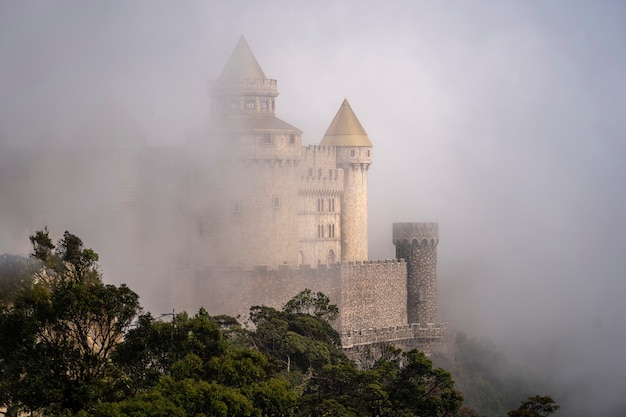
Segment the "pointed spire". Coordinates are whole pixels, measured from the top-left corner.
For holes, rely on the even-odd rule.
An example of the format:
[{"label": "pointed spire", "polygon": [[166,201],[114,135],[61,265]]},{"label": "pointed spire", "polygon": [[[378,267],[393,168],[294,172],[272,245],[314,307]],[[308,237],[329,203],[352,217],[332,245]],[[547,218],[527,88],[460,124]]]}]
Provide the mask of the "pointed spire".
[{"label": "pointed spire", "polygon": [[220,76],[220,79],[268,79],[265,75],[243,35],[242,35],[239,40],[229,59]]},{"label": "pointed spire", "polygon": [[323,146],[361,146],[372,147],[372,144],[361,124],[345,98],[342,104],[326,132],[320,144]]}]

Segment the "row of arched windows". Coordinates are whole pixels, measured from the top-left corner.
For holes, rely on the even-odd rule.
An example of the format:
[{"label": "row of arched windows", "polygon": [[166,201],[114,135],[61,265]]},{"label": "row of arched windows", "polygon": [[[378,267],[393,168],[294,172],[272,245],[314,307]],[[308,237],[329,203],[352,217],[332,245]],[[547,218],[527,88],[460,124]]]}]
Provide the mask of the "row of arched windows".
[{"label": "row of arched windows", "polygon": [[[318,212],[322,212],[324,211],[325,203],[325,199],[323,198],[318,198],[317,201],[317,210]],[[327,208],[329,212],[334,212],[335,210],[335,198],[329,198]]]},{"label": "row of arched windows", "polygon": [[320,223],[317,227],[317,232],[318,238],[334,238],[335,236],[335,225],[333,224],[324,225]]}]

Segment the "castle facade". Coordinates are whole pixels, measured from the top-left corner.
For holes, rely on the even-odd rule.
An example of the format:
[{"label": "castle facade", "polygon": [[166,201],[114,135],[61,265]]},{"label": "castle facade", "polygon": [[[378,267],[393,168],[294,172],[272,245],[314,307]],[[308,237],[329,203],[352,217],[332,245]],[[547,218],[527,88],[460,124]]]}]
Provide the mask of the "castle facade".
[{"label": "castle facade", "polygon": [[318,145],[302,146],[302,131],[276,117],[277,82],[265,75],[243,36],[239,41],[220,76],[211,85],[211,148],[218,156],[212,164],[219,166],[219,197],[212,200],[205,214],[204,229],[211,253],[218,254],[210,266],[195,274],[193,292],[200,303],[205,294],[210,294],[215,311],[238,315],[250,306],[263,304],[279,308],[294,295],[305,288],[325,292],[339,308],[340,316],[335,325],[342,334],[347,345],[375,340],[433,340],[442,336],[442,329],[437,324],[436,306],[438,225],[434,223],[398,223],[393,225],[393,242],[396,246],[397,260],[369,261],[367,228],[368,172],[373,160],[372,142],[348,102],[344,100]]}]

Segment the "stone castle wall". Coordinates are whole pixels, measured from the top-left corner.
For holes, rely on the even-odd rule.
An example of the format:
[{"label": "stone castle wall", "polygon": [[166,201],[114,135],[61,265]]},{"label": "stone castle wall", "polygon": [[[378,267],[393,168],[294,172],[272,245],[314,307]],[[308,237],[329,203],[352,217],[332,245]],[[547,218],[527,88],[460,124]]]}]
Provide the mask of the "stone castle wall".
[{"label": "stone castle wall", "polygon": [[305,265],[298,268],[287,266],[280,266],[276,269],[257,267],[253,269],[229,268],[210,268],[192,274],[190,289],[181,284],[179,291],[194,294],[193,306],[189,306],[192,312],[203,305],[210,314],[226,314],[234,316],[246,316],[251,306],[264,305],[280,309],[290,299],[305,288],[325,293],[340,309],[340,316],[334,325],[341,332],[363,329],[401,326],[407,324],[406,303],[406,263],[402,261],[385,261],[354,263],[342,263],[327,267],[312,268]]},{"label": "stone castle wall", "polygon": [[363,329],[396,326],[408,323],[406,305],[407,295],[406,278],[407,274],[406,263],[401,260],[390,260],[388,261],[374,261],[342,263],[341,268],[342,289],[340,306],[341,320],[341,329]]}]

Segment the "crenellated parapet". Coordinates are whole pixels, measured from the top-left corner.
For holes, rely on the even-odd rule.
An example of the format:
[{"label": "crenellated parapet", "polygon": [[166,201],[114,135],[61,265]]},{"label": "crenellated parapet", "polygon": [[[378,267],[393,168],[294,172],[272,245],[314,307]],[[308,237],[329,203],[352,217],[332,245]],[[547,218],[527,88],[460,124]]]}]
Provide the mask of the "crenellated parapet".
[{"label": "crenellated parapet", "polygon": [[209,87],[210,93],[216,95],[231,95],[235,93],[242,94],[262,94],[274,97],[278,95],[277,82],[275,79],[218,79],[210,82]]},{"label": "crenellated parapet", "polygon": [[393,243],[397,246],[403,245],[428,246],[437,246],[439,241],[439,234],[438,223],[393,223]]}]

